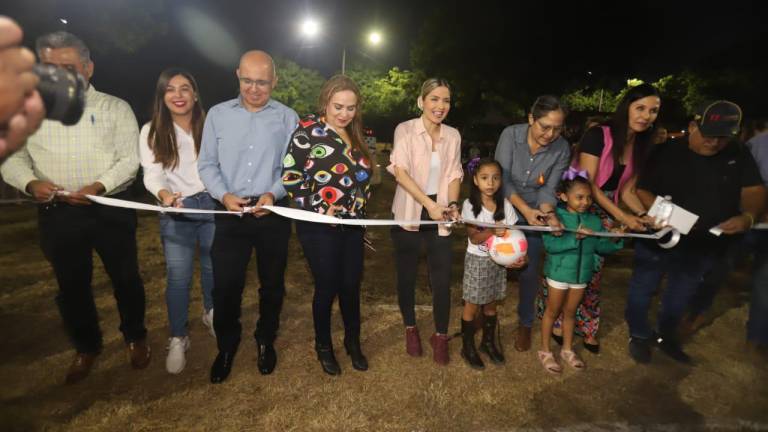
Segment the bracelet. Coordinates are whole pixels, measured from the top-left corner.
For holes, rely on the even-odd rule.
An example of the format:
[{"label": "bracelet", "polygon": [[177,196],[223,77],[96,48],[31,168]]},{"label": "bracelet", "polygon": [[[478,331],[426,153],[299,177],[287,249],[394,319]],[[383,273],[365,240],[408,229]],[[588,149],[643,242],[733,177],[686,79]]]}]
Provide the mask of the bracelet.
[{"label": "bracelet", "polygon": [[456,201],[452,201],[448,203],[448,207],[455,206],[458,208],[459,207],[459,203]]},{"label": "bracelet", "polygon": [[746,216],[750,219],[750,223],[749,228],[750,229],[754,227],[754,216],[752,216],[752,214],[748,212],[745,212],[741,215]]}]

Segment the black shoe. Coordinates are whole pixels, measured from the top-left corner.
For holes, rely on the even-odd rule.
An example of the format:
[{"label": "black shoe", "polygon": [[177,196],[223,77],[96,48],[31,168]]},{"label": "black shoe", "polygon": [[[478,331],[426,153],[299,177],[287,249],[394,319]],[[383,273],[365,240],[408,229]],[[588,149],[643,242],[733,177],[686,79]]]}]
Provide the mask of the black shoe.
[{"label": "black shoe", "polygon": [[629,343],[629,353],[632,358],[638,363],[645,364],[650,363],[651,359],[651,348],[649,340],[635,337],[631,337]]},{"label": "black shoe", "polygon": [[583,345],[586,350],[594,354],[599,354],[600,350],[600,344],[589,344],[585,342],[584,341]]},{"label": "black shoe", "polygon": [[345,338],[344,344],[346,352],[350,357],[352,362],[353,368],[359,371],[367,371],[369,366],[367,359],[363,354],[361,350],[359,336],[354,336],[348,340]]},{"label": "black shoe", "polygon": [[221,352],[220,350],[211,368],[210,378],[211,383],[217,384],[225,381],[230,374],[235,354],[235,352]]},{"label": "black shoe", "polygon": [[316,345],[317,357],[319,361],[324,372],[330,375],[341,375],[341,369],[335,357],[332,346]]},{"label": "black shoe", "polygon": [[276,352],[272,344],[264,344],[257,342],[257,351],[258,355],[257,359],[257,363],[259,371],[262,375],[268,375],[272,373],[276,367],[277,359]]},{"label": "black shoe", "polygon": [[474,338],[475,332],[474,322],[470,321],[466,321],[462,319],[462,343],[461,356],[471,368],[478,370],[484,370],[484,364],[476,349]]},{"label": "black shoe", "polygon": [[558,335],[553,332],[551,335],[552,340],[554,340],[558,345],[562,346],[563,344],[563,337],[562,335]]},{"label": "black shoe", "polygon": [[498,365],[504,363],[505,359],[503,353],[497,343],[496,333],[497,327],[497,317],[495,316],[484,316],[485,320],[483,326],[483,332],[481,344],[479,350],[489,356],[491,362]]},{"label": "black shoe", "polygon": [[692,359],[683,351],[680,343],[672,338],[661,338],[658,344],[659,349],[666,354],[671,358],[676,361],[685,364],[692,364]]}]

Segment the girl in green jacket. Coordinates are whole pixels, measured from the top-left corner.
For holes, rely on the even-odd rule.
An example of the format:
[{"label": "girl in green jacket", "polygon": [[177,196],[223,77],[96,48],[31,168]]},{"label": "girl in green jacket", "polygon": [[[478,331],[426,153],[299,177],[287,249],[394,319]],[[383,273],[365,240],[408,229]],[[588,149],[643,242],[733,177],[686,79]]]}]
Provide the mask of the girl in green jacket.
[{"label": "girl in green jacket", "polygon": [[599,255],[609,254],[622,248],[622,242],[616,238],[602,237],[591,235],[596,232],[604,231],[600,218],[588,212],[592,202],[592,194],[590,185],[585,173],[570,168],[564,174],[558,192],[563,204],[555,210],[557,216],[567,231],[559,235],[546,233],[543,237],[544,245],[547,254],[544,267],[544,272],[549,289],[546,307],[542,321],[542,348],[537,354],[546,371],[557,375],[563,370],[550,350],[550,342],[553,324],[562,311],[563,315],[563,345],[560,355],[561,359],[575,369],[580,370],[586,366],[572,348],[576,310],[583,296],[584,289],[592,277],[596,267],[599,263]]}]

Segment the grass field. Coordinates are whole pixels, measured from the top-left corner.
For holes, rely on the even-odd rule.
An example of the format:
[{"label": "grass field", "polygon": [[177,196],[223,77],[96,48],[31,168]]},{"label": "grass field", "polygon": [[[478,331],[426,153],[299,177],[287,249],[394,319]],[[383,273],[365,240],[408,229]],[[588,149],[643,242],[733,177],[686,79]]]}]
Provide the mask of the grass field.
[{"label": "grass field", "polygon": [[[109,281],[98,263],[92,282],[106,344],[89,378],[71,387],[62,383],[73,352],[62,329],[54,300],[57,287],[50,268],[39,250],[35,211],[32,205],[0,207],[0,323],[3,355],[0,364],[0,425],[1,430],[116,430],[405,431],[618,430],[768,430],[767,365],[743,352],[748,293],[741,289],[748,275],[736,273],[718,298],[707,325],[686,346],[696,365],[680,366],[656,351],[651,365],[636,366],[626,354],[627,330],[622,318],[627,281],[631,272],[631,249],[610,258],[604,276],[602,351],[598,356],[582,350],[588,368],[582,372],[567,371],[559,378],[544,373],[533,352],[519,353],[512,348],[518,285],[510,281],[508,298],[500,311],[507,364],[477,372],[466,366],[459,356],[460,340],[451,341],[451,365],[442,368],[433,364],[426,339],[433,328],[423,265],[418,280],[418,315],[426,356],[415,360],[404,353],[403,330],[395,296],[392,250],[387,229],[371,229],[377,252],[367,251],[363,291],[363,349],[372,365],[366,373],[354,371],[341,345],[342,331],[338,310],[334,317],[334,339],[343,374],[334,378],[323,374],[314,356],[311,311],[312,280],[295,236],[291,240],[286,299],[277,346],[279,361],[275,373],[265,377],[256,371],[255,348],[249,339],[255,324],[257,305],[255,273],[249,274],[243,307],[244,337],[229,380],[217,387],[208,383],[208,371],[216,352],[215,342],[202,326],[199,282],[195,282],[190,312],[191,346],[186,369],[178,376],[169,375],[164,368],[167,323],[164,299],[165,273],[156,214],[140,213],[138,237],[141,271],[147,294],[147,325],[154,356],[148,370],[134,371],[128,365]],[[457,233],[454,244],[452,331],[458,330],[464,233]],[[388,175],[375,192],[371,217],[386,218],[394,188]]]}]

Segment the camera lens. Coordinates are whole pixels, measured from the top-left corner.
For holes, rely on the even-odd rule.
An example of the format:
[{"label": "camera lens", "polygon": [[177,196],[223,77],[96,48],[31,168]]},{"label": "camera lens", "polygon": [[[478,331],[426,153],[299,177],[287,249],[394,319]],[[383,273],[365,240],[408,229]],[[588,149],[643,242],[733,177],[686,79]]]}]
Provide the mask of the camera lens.
[{"label": "camera lens", "polygon": [[74,125],[79,121],[84,111],[86,83],[84,79],[78,75],[58,66],[47,64],[36,64],[33,69],[39,78],[37,89],[41,96],[45,106],[47,118],[60,121],[63,125]]}]

